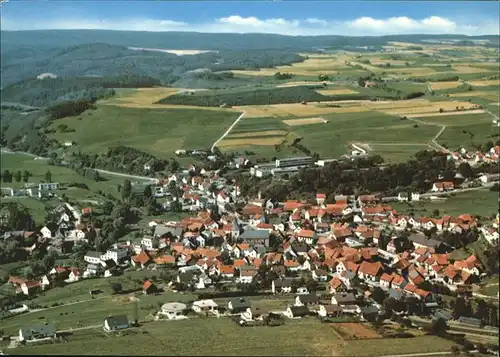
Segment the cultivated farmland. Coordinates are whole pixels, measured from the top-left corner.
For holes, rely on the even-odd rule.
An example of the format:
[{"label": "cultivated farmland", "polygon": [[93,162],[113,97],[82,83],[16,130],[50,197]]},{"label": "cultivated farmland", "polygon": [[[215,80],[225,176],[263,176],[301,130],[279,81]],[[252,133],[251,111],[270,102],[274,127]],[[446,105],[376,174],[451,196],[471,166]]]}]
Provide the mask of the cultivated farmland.
[{"label": "cultivated farmland", "polygon": [[[74,132],[58,132],[52,135],[60,141],[75,141],[78,147],[83,151],[95,153],[104,152],[110,147],[120,145],[129,146],[160,157],[173,156],[174,151],[178,149],[207,148],[223,133],[238,116],[237,112],[219,110],[189,109],[154,109],[121,107],[109,105],[103,105],[92,111],[88,111],[77,117],[70,117],[58,120],[57,125],[62,123],[75,130]],[[193,132],[193,128],[203,128],[204,129]]]},{"label": "cultivated farmland", "polygon": [[323,124],[328,122],[328,121],[320,117],[317,117],[313,118],[308,118],[298,119],[284,120],[283,122],[288,125],[291,126],[297,126],[314,124],[323,123]]}]

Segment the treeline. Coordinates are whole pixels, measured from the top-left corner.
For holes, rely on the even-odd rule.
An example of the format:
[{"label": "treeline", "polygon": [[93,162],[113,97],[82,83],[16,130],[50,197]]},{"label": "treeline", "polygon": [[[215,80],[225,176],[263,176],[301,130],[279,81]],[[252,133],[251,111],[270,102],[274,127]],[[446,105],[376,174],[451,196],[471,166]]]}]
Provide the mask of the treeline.
[{"label": "treeline", "polygon": [[332,96],[327,96],[320,94],[310,87],[299,86],[297,87],[292,87],[276,88],[268,90],[266,89],[258,89],[250,91],[224,91],[198,92],[192,95],[186,94],[177,94],[160,100],[156,103],[163,104],[191,105],[196,106],[218,107],[225,104],[233,106],[244,105],[260,105],[285,103],[316,102],[332,100]]},{"label": "treeline", "polygon": [[272,198],[280,201],[293,198],[306,198],[313,199],[312,192],[325,192],[329,198],[339,194],[349,195],[367,194],[371,192],[377,192],[397,196],[401,190],[420,192],[429,190],[434,182],[442,175],[444,180],[454,180],[455,170],[453,162],[448,161],[446,156],[434,151],[421,151],[415,154],[415,158],[407,162],[395,164],[389,164],[379,167],[383,160],[379,155],[350,162],[333,162],[323,168],[309,168],[301,170],[287,182],[272,182],[268,179],[262,180],[242,175],[238,178],[242,194],[256,195],[260,190],[263,196]]},{"label": "treeline", "polygon": [[429,81],[439,82],[458,81],[460,78],[457,76],[447,76],[445,77],[426,78],[422,77],[412,77],[408,78],[408,81],[423,83],[425,83]]},{"label": "treeline", "polygon": [[95,100],[112,96],[114,92],[113,88],[133,88],[152,87],[160,85],[159,81],[150,77],[127,75],[112,77],[70,77],[64,78],[26,79],[14,84],[9,85],[1,90],[2,101],[6,101],[31,105],[36,106],[46,106],[60,101],[79,100]]},{"label": "treeline", "polygon": [[[93,169],[97,168],[112,171],[122,172],[130,174],[145,175],[164,170],[168,164],[168,160],[161,160],[152,155],[133,148],[122,146],[109,148],[106,153],[93,155],[81,153],[74,153],[70,160],[70,167],[77,171],[84,169]],[[88,174],[96,177],[94,171]]]},{"label": "treeline", "polygon": [[46,112],[51,119],[56,119],[63,118],[69,116],[74,116],[78,115],[82,113],[88,109],[95,109],[94,101],[89,100],[79,100],[75,101],[68,101],[56,104],[46,109]]}]

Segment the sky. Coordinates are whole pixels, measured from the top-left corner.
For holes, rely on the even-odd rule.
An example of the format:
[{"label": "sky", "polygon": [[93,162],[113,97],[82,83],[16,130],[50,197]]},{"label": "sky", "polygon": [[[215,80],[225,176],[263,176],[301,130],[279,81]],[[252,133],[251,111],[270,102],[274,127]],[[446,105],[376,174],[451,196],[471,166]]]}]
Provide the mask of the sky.
[{"label": "sky", "polygon": [[252,0],[230,1],[176,1],[58,0],[2,0],[1,9],[1,30],[71,29],[100,29],[142,31],[191,31],[217,33],[273,33],[291,35],[329,35],[372,36],[392,34],[432,34],[499,35],[500,4],[495,1],[484,2],[478,1],[370,1],[312,1],[258,1]]}]

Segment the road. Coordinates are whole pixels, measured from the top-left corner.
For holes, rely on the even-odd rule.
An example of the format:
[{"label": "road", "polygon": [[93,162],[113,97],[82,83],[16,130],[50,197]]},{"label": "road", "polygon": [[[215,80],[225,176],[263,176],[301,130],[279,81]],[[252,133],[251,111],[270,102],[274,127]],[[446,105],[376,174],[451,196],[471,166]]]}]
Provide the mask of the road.
[{"label": "road", "polygon": [[223,135],[213,144],[211,148],[211,152],[215,151],[214,150],[214,149],[219,142],[225,138],[238,122],[242,119],[245,114],[245,110],[233,123]]}]

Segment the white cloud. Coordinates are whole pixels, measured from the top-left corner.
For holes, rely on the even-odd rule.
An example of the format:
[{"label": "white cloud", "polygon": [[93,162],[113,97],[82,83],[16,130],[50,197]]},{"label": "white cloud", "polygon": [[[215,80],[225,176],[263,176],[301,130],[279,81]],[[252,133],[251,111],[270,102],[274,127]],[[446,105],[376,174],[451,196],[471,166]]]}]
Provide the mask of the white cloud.
[{"label": "white cloud", "polygon": [[404,17],[394,17],[386,19],[375,19],[371,17],[362,17],[346,23],[348,27],[355,30],[373,32],[381,34],[398,33],[437,33],[441,34],[446,33],[459,33],[461,32],[456,30],[464,30],[457,23],[445,18],[437,16],[433,16],[418,20],[403,16]]},{"label": "white cloud", "polygon": [[245,17],[238,15],[225,16],[206,23],[189,23],[167,19],[150,19],[146,18],[116,19],[40,19],[20,20],[3,16],[1,24],[2,30],[57,29],[104,29],[146,31],[192,31],[216,33],[273,33],[289,35],[325,35],[329,34],[348,35],[367,35],[408,34],[412,33],[425,34],[464,34],[469,35],[498,34],[499,22],[493,16],[491,20],[483,19],[476,23],[465,23],[466,19],[460,21],[438,16],[431,16],[420,20],[405,16],[388,18],[361,17],[348,21],[328,20],[316,18],[297,19]]}]

